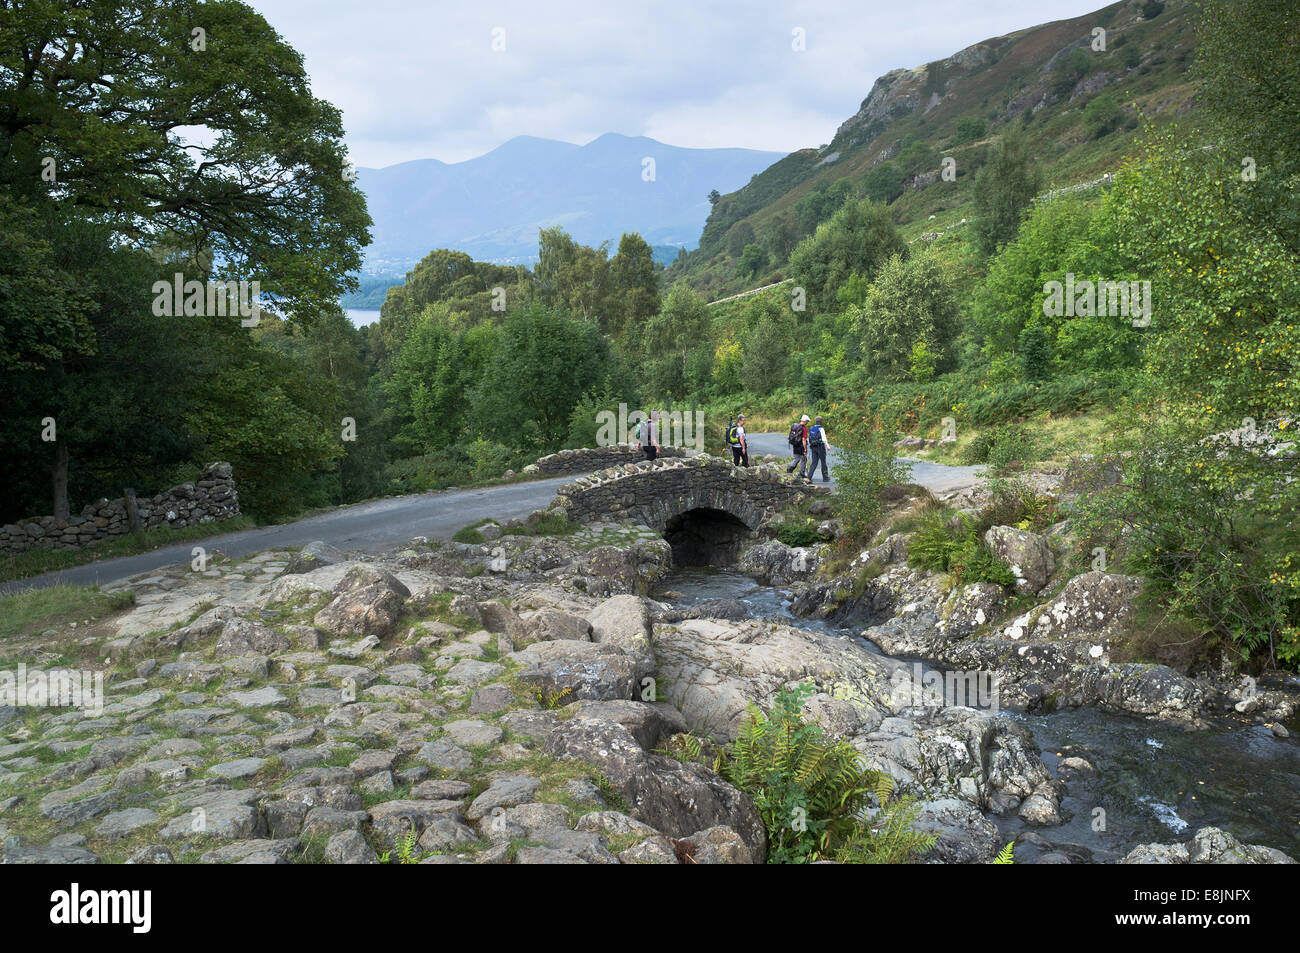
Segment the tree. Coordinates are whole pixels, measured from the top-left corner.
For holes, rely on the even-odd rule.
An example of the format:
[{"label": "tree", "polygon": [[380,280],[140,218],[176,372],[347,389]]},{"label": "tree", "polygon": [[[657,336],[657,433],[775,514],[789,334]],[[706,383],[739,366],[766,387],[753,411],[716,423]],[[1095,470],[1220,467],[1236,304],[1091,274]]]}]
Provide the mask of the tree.
[{"label": "tree", "polygon": [[799,201],[794,208],[800,233],[806,235],[814,231],[818,225],[832,217],[852,196],[852,186],[848,180],[841,178],[832,183],[821,183]]},{"label": "tree", "polygon": [[743,369],[747,389],[760,396],[766,396],[783,383],[794,347],[797,330],[791,312],[770,299],[765,298],[751,309],[749,330],[743,345]]},{"label": "tree", "polygon": [[714,189],[707,195],[711,206],[716,206],[721,199],[721,195],[718,190]]},{"label": "tree", "polygon": [[838,288],[854,274],[870,277],[880,265],[892,255],[905,253],[906,247],[898,234],[890,213],[883,205],[864,201],[848,204],[798,246],[791,257],[790,266],[796,285],[805,289],[810,303],[817,309],[828,310],[834,307]]},{"label": "tree", "polygon": [[690,376],[689,360],[692,349],[708,344],[711,324],[707,306],[701,297],[683,282],[678,282],[671,288],[660,312],[647,325],[645,336],[646,350],[660,357],[664,365],[657,379],[660,397],[671,393],[683,396],[689,388]]},{"label": "tree", "polygon": [[773,217],[763,228],[763,241],[777,264],[785,264],[797,244],[799,236],[793,216],[787,212]]},{"label": "tree", "polygon": [[1122,110],[1114,97],[1107,93],[1102,93],[1092,99],[1084,109],[1083,114],[1084,125],[1090,138],[1101,138],[1117,128],[1123,120]]},{"label": "tree", "polygon": [[888,161],[871,169],[864,178],[863,183],[864,192],[868,198],[881,203],[888,204],[903,194],[903,174],[894,162]]},{"label": "tree", "polygon": [[756,275],[766,267],[768,262],[767,252],[759,245],[754,242],[745,246],[739,260],[737,271],[741,276],[752,277]]},{"label": "tree", "polygon": [[620,337],[630,329],[639,329],[659,310],[661,305],[658,284],[658,277],[651,246],[636,232],[622,235],[616,255],[610,260],[609,269],[610,292],[617,305],[616,315],[611,325],[611,332]]},{"label": "tree", "polygon": [[976,175],[973,191],[974,220],[973,229],[982,254],[991,255],[1002,245],[1014,237],[1026,212],[1040,188],[1039,174],[1031,164],[1028,143],[1020,134],[1009,132],[1003,136],[987,162]]},{"label": "tree", "polygon": [[[235,0],[148,0],[144,3],[106,2],[87,6],[36,0],[17,8],[7,3],[0,21],[0,185],[12,195],[29,195],[101,221],[119,240],[145,246],[171,235],[211,255],[223,277],[260,281],[268,310],[277,310],[305,323],[354,287],[370,223],[362,194],[346,174],[341,117],[337,108],[312,96],[302,60],[253,9]],[[53,168],[57,183],[43,181],[41,171]],[[195,127],[206,130],[201,142],[186,134]]]},{"label": "tree", "polygon": [[[105,473],[99,453],[119,453],[140,474],[167,469],[196,438],[214,446],[202,430],[187,435],[193,394],[213,391],[238,370],[212,367],[209,379],[193,370],[232,330],[249,337],[230,317],[215,325],[191,316],[213,342],[177,334],[190,349],[176,360],[187,372],[165,373],[149,355],[171,355],[149,310],[153,281],[172,278],[169,268],[201,283],[213,277],[259,283],[261,308],[307,327],[351,288],[369,235],[363,196],[345,173],[341,119],[337,109],[311,95],[301,58],[250,8],[233,0],[79,4],[36,1],[0,8],[0,216],[18,230],[4,240],[21,260],[0,265],[0,282],[22,280],[21,295],[49,294],[37,316],[12,291],[0,291],[0,366],[45,378],[13,384],[62,408],[65,437],[49,446],[55,515],[67,514],[69,471],[80,463]],[[139,439],[156,439],[156,456],[148,467],[135,457],[135,439],[120,428],[153,413],[163,422],[156,431],[141,423]],[[99,373],[114,366],[119,400],[103,400]],[[121,253],[126,248],[151,250],[153,262]],[[148,411],[112,413],[138,398]],[[238,352],[265,365],[266,355]]]},{"label": "tree", "polygon": [[872,284],[863,307],[855,310],[855,327],[861,339],[870,374],[894,378],[904,378],[910,371],[915,343],[924,342],[927,361],[932,360],[933,369],[941,369],[949,361],[951,345],[957,330],[958,303],[955,285],[935,253],[926,250],[905,259],[897,253],[881,267]]},{"label": "tree", "polygon": [[510,313],[501,326],[490,361],[469,396],[471,421],[483,437],[518,450],[543,453],[561,447],[570,431],[572,409],[584,396],[607,385],[612,367],[607,342],[594,322],[572,316],[563,310],[533,304]]},{"label": "tree", "polygon": [[[1300,254],[1300,193],[1295,184],[1300,173],[1300,79],[1300,56],[1295,55],[1300,39],[1300,7],[1288,0],[1214,0],[1206,5],[1201,20],[1195,71],[1201,83],[1198,101],[1203,102],[1216,130],[1224,139],[1224,150],[1237,167],[1236,179],[1247,186],[1234,191],[1234,201],[1242,203],[1251,219],[1277,236],[1295,253]],[[1253,180],[1247,182],[1245,172],[1254,171]]]},{"label": "tree", "polygon": [[755,242],[755,233],[752,225],[747,220],[743,220],[732,227],[728,235],[728,252],[734,258],[740,258],[745,247]]}]

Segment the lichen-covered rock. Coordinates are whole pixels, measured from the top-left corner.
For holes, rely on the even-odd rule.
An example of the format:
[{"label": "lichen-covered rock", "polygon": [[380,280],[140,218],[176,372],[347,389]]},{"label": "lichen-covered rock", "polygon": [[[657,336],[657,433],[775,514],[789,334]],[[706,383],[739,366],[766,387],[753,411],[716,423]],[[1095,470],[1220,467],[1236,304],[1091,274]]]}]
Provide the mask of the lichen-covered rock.
[{"label": "lichen-covered rock", "polygon": [[1279,850],[1263,846],[1241,844],[1236,838],[1216,827],[1207,827],[1199,829],[1192,840],[1184,844],[1163,845],[1154,843],[1140,845],[1134,848],[1119,862],[1125,864],[1160,864],[1183,863],[1208,864],[1296,864],[1296,860]]},{"label": "lichen-covered rock", "polygon": [[1006,526],[993,526],[985,532],[984,541],[993,553],[1010,567],[1017,580],[1017,589],[1026,592],[1036,592],[1044,587],[1055,569],[1055,558],[1047,539],[1042,535]]}]

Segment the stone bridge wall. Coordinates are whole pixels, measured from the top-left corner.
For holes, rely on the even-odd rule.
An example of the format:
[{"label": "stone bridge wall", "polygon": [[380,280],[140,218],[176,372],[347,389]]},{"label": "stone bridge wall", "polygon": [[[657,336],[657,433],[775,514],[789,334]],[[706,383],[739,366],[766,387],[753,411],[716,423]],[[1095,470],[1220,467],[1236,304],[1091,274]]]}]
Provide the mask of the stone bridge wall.
[{"label": "stone bridge wall", "polygon": [[[0,527],[0,553],[16,554],[35,548],[67,550],[80,548],[105,539],[130,533],[126,498],[113,500],[102,499],[86,506],[79,515],[63,521],[51,516],[33,517]],[[239,515],[239,504],[230,464],[218,462],[207,466],[196,481],[175,486],[150,498],[140,497],[136,502],[140,528],[145,529],[165,525],[176,528],[229,519]]]},{"label": "stone bridge wall", "polygon": [[[639,446],[630,444],[619,444],[611,447],[563,450],[538,459],[535,463],[524,468],[523,472],[550,476],[591,473],[612,467],[644,461],[644,456]],[[660,458],[680,458],[694,452],[677,447],[660,447]]]},{"label": "stone bridge wall", "polygon": [[752,530],[779,509],[797,502],[806,495],[828,493],[828,488],[793,483],[780,467],[772,466],[737,468],[729,462],[705,455],[684,458],[641,462],[603,470],[560,487],[552,507],[564,509],[570,520],[578,522],[610,522],[629,521],[647,525],[662,533],[671,518],[694,509],[714,509],[733,514]]}]

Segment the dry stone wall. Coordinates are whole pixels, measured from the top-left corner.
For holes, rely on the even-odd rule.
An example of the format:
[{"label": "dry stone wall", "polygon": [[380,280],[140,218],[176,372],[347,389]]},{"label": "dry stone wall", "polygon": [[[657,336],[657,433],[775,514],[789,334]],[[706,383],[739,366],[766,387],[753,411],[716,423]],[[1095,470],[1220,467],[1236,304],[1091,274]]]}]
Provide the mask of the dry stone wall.
[{"label": "dry stone wall", "polygon": [[[110,538],[131,532],[128,502],[125,497],[112,500],[102,499],[86,506],[79,515],[64,521],[51,516],[33,517],[0,527],[0,553],[17,554],[34,548],[68,550],[80,548]],[[196,480],[175,486],[152,497],[136,499],[139,527],[145,529],[164,525],[177,528],[230,519],[240,514],[237,492],[230,463],[218,462],[206,467]]]}]

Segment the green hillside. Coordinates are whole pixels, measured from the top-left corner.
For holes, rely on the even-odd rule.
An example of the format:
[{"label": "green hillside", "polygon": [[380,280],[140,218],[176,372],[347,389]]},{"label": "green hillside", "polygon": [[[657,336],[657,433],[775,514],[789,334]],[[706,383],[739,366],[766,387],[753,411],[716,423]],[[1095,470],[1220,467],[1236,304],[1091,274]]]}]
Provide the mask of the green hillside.
[{"label": "green hillside", "polygon": [[[857,197],[886,201],[905,238],[938,231],[969,217],[972,177],[986,161],[990,144],[1009,129],[1023,132],[1049,189],[1089,182],[1117,169],[1123,155],[1131,149],[1141,117],[1158,122],[1190,112],[1195,88],[1187,73],[1195,51],[1197,6],[1184,0],[1161,3],[1125,0],[1084,16],[1042,25],[978,43],[949,57],[914,69],[897,69],[879,78],[857,113],[842,124],[829,144],[792,153],[754,178],[748,185],[717,200],[696,250],[668,269],[668,280],[684,278],[709,300],[783,279],[790,250],[841,205]],[[756,270],[740,269],[739,260],[747,244],[758,244],[766,254],[766,262]],[[1094,50],[1094,28],[1105,29],[1105,50]],[[941,177],[944,158],[954,159],[955,179]]]}]

